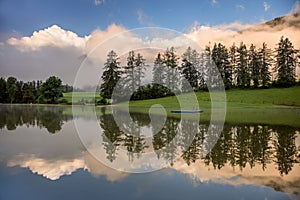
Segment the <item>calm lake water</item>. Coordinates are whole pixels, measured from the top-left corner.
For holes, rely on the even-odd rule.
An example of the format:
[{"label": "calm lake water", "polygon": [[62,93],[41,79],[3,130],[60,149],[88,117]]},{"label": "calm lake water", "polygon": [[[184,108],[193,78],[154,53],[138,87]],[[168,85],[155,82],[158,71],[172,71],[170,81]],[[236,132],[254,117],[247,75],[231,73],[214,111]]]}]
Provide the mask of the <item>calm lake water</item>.
[{"label": "calm lake water", "polygon": [[[152,124],[159,123],[160,117],[157,122],[151,122],[149,115],[133,113],[131,115],[134,125],[124,124],[123,128],[118,125],[109,109],[99,109],[96,122],[89,107],[80,107],[76,108],[73,116],[71,107],[55,106],[20,106],[0,105],[0,199],[140,199],[300,199],[300,128],[295,127],[267,124],[243,124],[225,123],[222,133],[215,140],[215,144],[210,148],[207,132],[210,124],[201,122],[196,124],[191,120],[182,120],[175,118],[167,118],[163,126],[158,130]],[[164,163],[164,168],[156,171],[145,173],[128,173],[115,170],[103,163],[113,164],[119,162],[120,157],[130,163],[139,163],[143,154],[148,152],[154,152],[156,160],[151,162],[151,166],[155,166],[155,162]],[[88,136],[90,123],[97,123],[101,131],[93,140],[102,150],[104,162],[100,162],[86,147],[82,141],[82,135],[78,134],[76,124],[84,125]],[[182,130],[183,124],[189,124],[189,129]],[[124,127],[130,130],[133,134],[129,134],[124,131]],[[123,116],[120,110],[117,116]],[[203,154],[205,148],[210,151]],[[179,154],[181,148],[184,152]]]}]

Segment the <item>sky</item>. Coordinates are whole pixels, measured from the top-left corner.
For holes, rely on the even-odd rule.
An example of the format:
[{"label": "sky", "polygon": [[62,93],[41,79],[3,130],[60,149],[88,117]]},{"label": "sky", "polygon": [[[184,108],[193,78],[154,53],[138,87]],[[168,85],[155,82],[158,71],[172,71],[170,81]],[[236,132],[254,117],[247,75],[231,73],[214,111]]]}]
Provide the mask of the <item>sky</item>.
[{"label": "sky", "polygon": [[105,29],[112,23],[123,26],[129,29],[136,28],[143,26],[155,26],[168,28],[183,32],[190,28],[196,22],[206,25],[213,25],[226,24],[234,22],[240,22],[244,24],[251,24],[269,20],[279,16],[283,16],[289,12],[295,3],[293,0],[267,0],[269,1],[257,0],[250,1],[244,0],[200,0],[182,1],[164,0],[166,1],[154,0],[149,1],[143,0],[76,0],[72,1],[46,0],[42,1],[36,0],[22,0],[18,1],[4,0],[0,0],[0,7],[1,25],[0,32],[6,34],[13,33],[21,35],[30,35],[34,31],[43,29],[54,24],[77,33],[80,36],[89,35],[94,29]]},{"label": "sky", "polygon": [[[268,30],[264,27],[241,34],[236,31],[247,29],[263,22],[282,16],[300,11],[300,1],[290,0],[255,0],[251,1],[241,0],[210,0],[172,1],[168,0],[162,1],[154,0],[150,1],[142,0],[127,1],[123,0],[76,0],[70,1],[46,0],[42,1],[36,0],[22,0],[18,1],[0,0],[0,76],[14,76],[24,81],[40,79],[44,80],[51,75],[59,76],[65,83],[72,84],[83,61],[97,45],[122,32],[144,27],[159,27],[177,31],[192,39],[202,47],[209,42],[221,42],[229,45],[243,41],[247,44],[253,43],[259,45],[265,40],[270,47],[274,48],[282,35],[290,38],[295,47],[299,48],[300,42],[298,38],[299,29],[284,27],[274,30]],[[132,35],[123,35],[128,38],[125,42],[127,46],[133,45]],[[105,49],[98,65],[105,59],[108,49]],[[99,70],[95,72],[91,72],[86,76],[98,77]],[[119,49],[126,45],[122,42],[114,48]],[[174,44],[175,40],[170,43],[160,40],[162,44]]]}]

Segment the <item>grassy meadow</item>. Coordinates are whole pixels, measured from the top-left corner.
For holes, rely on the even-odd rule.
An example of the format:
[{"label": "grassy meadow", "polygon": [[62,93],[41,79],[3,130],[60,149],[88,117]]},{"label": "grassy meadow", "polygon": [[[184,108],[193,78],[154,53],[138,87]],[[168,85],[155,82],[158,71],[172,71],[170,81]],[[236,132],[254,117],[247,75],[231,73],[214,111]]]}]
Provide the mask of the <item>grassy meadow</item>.
[{"label": "grassy meadow", "polygon": [[[226,113],[226,123],[244,123],[267,124],[289,125],[292,126],[300,127],[300,86],[294,86],[296,87],[287,88],[255,89],[234,89],[226,91],[226,98],[227,102]],[[180,108],[176,95],[170,97],[136,101],[130,101],[130,112],[148,113],[150,107],[156,104],[162,105],[165,109],[169,117],[181,117],[181,114],[173,114],[169,111]],[[203,121],[211,121],[211,111],[210,92],[195,92],[199,104],[199,108],[204,110],[200,118]],[[93,101],[94,92],[77,92],[75,93],[64,93],[64,98],[70,103],[77,103],[83,100],[88,103]],[[182,94],[180,98],[184,100],[185,107],[180,109],[195,109],[195,105],[191,101],[190,94]],[[95,94],[97,101],[101,98],[99,94]],[[191,118],[195,117],[195,115],[185,115],[186,117]],[[99,112],[97,108],[97,114],[101,113],[99,107]],[[121,107],[125,104],[120,103],[122,104],[117,105]],[[74,95],[73,101],[72,99],[72,95]]]},{"label": "grassy meadow", "polygon": [[96,101],[100,100],[100,96],[99,93],[89,92],[69,92],[67,93],[63,93],[63,97],[60,99],[64,99],[66,100],[68,104],[79,104],[77,103],[86,104],[93,104],[95,102],[94,99],[95,97]]}]

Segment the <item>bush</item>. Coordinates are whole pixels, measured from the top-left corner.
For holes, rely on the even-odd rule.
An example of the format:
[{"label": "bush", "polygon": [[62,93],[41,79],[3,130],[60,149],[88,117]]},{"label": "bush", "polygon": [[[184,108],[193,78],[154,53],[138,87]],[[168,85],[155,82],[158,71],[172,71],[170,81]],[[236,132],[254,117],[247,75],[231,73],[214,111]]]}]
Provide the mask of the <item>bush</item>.
[{"label": "bush", "polygon": [[57,103],[62,104],[68,104],[68,100],[64,98],[61,99],[57,101],[59,102]]},{"label": "bush", "polygon": [[101,99],[95,103],[97,104],[95,105],[107,105],[110,103],[106,100],[108,99],[103,98]]}]

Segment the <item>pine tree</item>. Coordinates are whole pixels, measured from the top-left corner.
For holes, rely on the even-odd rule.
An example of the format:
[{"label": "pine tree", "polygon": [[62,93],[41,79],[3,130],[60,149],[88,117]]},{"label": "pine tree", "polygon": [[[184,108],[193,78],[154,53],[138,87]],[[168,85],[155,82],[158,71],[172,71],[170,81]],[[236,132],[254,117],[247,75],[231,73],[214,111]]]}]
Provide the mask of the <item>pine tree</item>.
[{"label": "pine tree", "polygon": [[188,92],[192,92],[187,89],[190,88],[186,85],[187,83],[188,82],[193,89],[195,91],[198,87],[198,73],[196,69],[195,69],[199,62],[199,54],[196,50],[192,50],[191,47],[187,47],[189,48],[183,53],[182,58],[183,58],[181,67],[181,71],[184,77],[187,81],[186,83],[184,80],[182,87],[183,91]]},{"label": "pine tree", "polygon": [[207,88],[205,80],[206,67],[206,63],[207,55],[205,51],[199,54],[199,58],[198,62],[199,61],[196,67],[198,79],[197,81],[198,83],[198,88],[196,89],[203,90],[207,90]]},{"label": "pine tree", "polygon": [[232,74],[232,85],[236,85],[237,83],[236,77],[236,73],[233,73],[236,71],[237,67],[237,48],[234,43],[230,48],[228,54],[229,62]]},{"label": "pine tree", "polygon": [[140,88],[142,84],[141,85],[141,81],[144,76],[144,71],[146,67],[146,59],[144,59],[142,55],[139,53],[138,53],[136,58],[135,61],[135,66],[136,70],[135,68],[136,76],[136,87],[139,88]]},{"label": "pine tree", "polygon": [[[208,88],[208,86],[213,86],[214,77],[214,73],[216,74],[219,72],[214,72],[214,70],[212,58],[212,51],[209,42],[209,45],[205,47],[205,51],[202,55],[203,63],[202,75],[203,79],[206,84],[205,86],[204,84],[200,87],[204,90],[207,90]],[[201,77],[200,80],[198,81],[201,81]]]},{"label": "pine tree", "polygon": [[165,78],[166,76],[163,64],[163,59],[161,54],[159,52],[154,62],[153,75],[153,82],[154,84],[158,84],[163,85],[165,82]]},{"label": "pine tree", "polygon": [[141,86],[141,80],[144,76],[144,71],[146,66],[145,61],[146,61],[140,53],[139,52],[136,56],[134,51],[130,51],[127,58],[127,64],[128,65],[124,66],[123,80],[125,85],[128,90],[127,93],[132,93],[137,91]]},{"label": "pine tree", "polygon": [[26,83],[24,83],[23,86],[22,90],[23,96],[23,101],[27,103],[33,103],[35,101],[34,88],[32,83],[30,82]]},{"label": "pine tree", "polygon": [[248,53],[249,61],[249,69],[251,73],[251,78],[253,82],[253,87],[256,88],[259,86],[259,80],[261,79],[260,74],[260,69],[261,65],[258,52],[257,52],[256,48],[252,43],[251,45]]},{"label": "pine tree", "polygon": [[263,43],[263,45],[261,49],[259,50],[260,66],[260,78],[262,87],[268,87],[269,83],[270,85],[271,78],[271,74],[269,70],[271,65],[272,65],[272,59],[271,50],[267,48],[267,44],[265,43]]},{"label": "pine tree", "polygon": [[227,89],[231,88],[232,84],[232,71],[228,58],[229,58],[228,53],[228,52],[225,46],[220,43],[219,44],[215,44],[212,51],[212,59],[214,62],[217,68],[218,69],[224,84],[226,89]]},{"label": "pine tree", "polygon": [[127,92],[131,93],[133,92],[137,89],[136,85],[135,74],[135,53],[134,51],[130,51],[127,58],[127,64],[128,65],[124,66],[124,74],[123,72],[124,78],[123,77],[124,83],[127,87],[129,91]]},{"label": "pine tree", "polygon": [[249,87],[250,85],[250,76],[248,66],[248,53],[247,48],[245,44],[241,43],[239,48],[237,50],[238,54],[237,67],[236,71],[237,79],[237,86],[242,88]]},{"label": "pine tree", "polygon": [[280,41],[276,50],[277,53],[276,58],[276,64],[275,69],[277,72],[277,85],[281,87],[287,87],[291,86],[295,84],[296,76],[296,51],[291,43],[288,38],[281,37]]},{"label": "pine tree", "polygon": [[17,79],[14,77],[9,77],[7,80],[6,85],[8,93],[8,96],[10,100],[10,104],[11,103],[15,100],[15,95],[17,91],[18,87],[17,89]]},{"label": "pine tree", "polygon": [[166,50],[164,54],[164,57],[163,62],[166,68],[167,73],[166,74],[166,86],[172,91],[174,91],[178,89],[178,58],[175,52],[175,48],[174,47],[170,47],[172,48]]},{"label": "pine tree", "polygon": [[6,103],[7,98],[8,94],[7,90],[7,86],[6,86],[7,84],[5,79],[1,77],[0,80],[0,92],[1,90],[0,95],[0,103]]},{"label": "pine tree", "polygon": [[101,76],[103,82],[101,85],[100,90],[100,94],[103,98],[107,98],[110,99],[112,95],[114,88],[119,80],[120,78],[120,69],[118,59],[119,59],[115,51],[110,51],[107,56],[107,60],[104,66],[105,71],[103,72],[102,77]]}]

